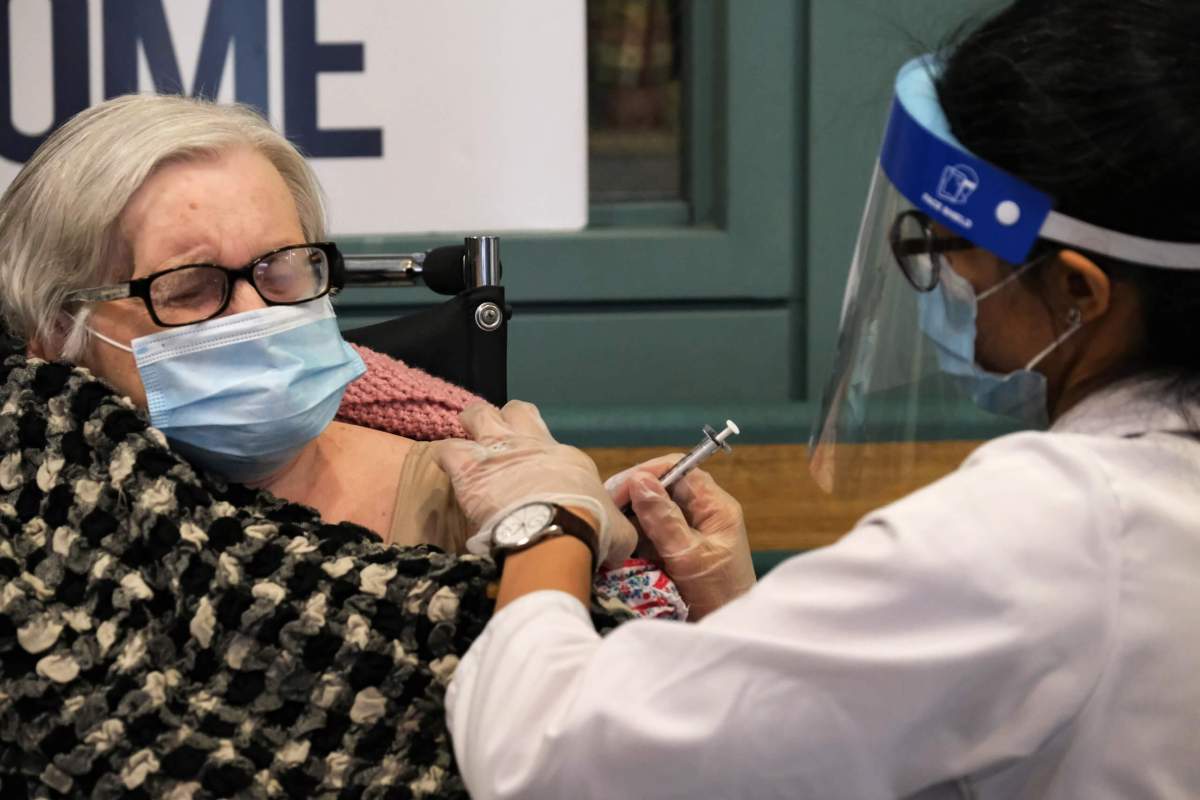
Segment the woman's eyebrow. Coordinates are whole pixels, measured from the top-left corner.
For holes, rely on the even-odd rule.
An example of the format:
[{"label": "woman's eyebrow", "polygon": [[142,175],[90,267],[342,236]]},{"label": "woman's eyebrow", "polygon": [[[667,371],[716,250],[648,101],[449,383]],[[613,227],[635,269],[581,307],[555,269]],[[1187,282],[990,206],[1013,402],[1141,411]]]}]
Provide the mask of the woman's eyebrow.
[{"label": "woman's eyebrow", "polygon": [[198,247],[179,255],[172,256],[160,261],[149,267],[145,265],[134,262],[132,268],[131,278],[148,277],[152,275],[185,265],[211,264],[216,263],[211,257],[206,257],[206,253],[212,252],[206,248]]}]

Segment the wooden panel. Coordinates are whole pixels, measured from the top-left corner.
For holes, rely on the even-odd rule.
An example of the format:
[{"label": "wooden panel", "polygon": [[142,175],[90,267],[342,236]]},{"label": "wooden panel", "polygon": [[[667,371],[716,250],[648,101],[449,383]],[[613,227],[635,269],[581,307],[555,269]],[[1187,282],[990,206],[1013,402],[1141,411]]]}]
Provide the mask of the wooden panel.
[{"label": "wooden panel", "polygon": [[[834,498],[821,492],[808,473],[807,447],[796,445],[737,445],[731,454],[718,454],[704,466],[721,485],[742,503],[753,550],[804,550],[831,544],[851,529],[863,515],[941,477],[955,469],[980,442],[943,442],[916,445],[916,469],[911,480],[853,501]],[[602,475],[606,476],[664,453],[664,448],[593,448],[585,450],[596,461]],[[890,484],[889,454],[885,452],[865,467],[868,485]]]}]

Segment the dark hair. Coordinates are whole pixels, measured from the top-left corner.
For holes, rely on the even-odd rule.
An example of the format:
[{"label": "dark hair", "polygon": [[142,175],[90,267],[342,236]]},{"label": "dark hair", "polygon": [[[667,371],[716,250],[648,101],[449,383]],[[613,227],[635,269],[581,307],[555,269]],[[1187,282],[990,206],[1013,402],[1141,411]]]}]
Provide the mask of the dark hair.
[{"label": "dark hair", "polygon": [[[954,37],[937,84],[939,97],[954,133],[969,150],[1055,197],[1058,211],[1099,226],[1147,238],[1180,242],[1200,242],[1200,39],[1200,3],[1193,0],[1018,0],[971,32]],[[1137,288],[1144,311],[1146,350],[1132,369],[1169,375],[1181,400],[1200,397],[1200,348],[1193,335],[1200,315],[1200,271],[1153,269],[1087,253],[1115,280],[1128,280]]]}]

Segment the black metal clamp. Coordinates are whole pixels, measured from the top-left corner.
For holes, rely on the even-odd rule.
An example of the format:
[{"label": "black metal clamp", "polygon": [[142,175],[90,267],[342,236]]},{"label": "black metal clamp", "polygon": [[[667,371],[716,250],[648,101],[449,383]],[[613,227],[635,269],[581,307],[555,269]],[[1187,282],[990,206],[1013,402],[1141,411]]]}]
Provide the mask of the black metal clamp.
[{"label": "black metal clamp", "polygon": [[423,285],[437,293],[454,296],[446,303],[393,320],[344,332],[347,340],[378,350],[474,391],[499,406],[507,400],[507,323],[513,312],[505,302],[498,236],[474,236],[465,238],[463,245],[441,247],[418,253],[344,256],[347,287],[405,287]]}]

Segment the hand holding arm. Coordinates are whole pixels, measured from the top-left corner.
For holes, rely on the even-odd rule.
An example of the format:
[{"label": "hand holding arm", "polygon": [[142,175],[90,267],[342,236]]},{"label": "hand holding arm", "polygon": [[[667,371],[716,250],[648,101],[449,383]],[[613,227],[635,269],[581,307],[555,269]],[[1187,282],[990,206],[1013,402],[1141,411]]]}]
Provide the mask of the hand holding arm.
[{"label": "hand holding arm", "polygon": [[[482,403],[472,405],[463,411],[460,419],[474,441],[446,440],[435,444],[434,457],[452,481],[458,501],[472,526],[479,531],[466,545],[471,552],[483,554],[489,551],[491,528],[504,516],[522,504],[540,500],[560,504],[596,525],[598,537],[598,561],[615,565],[629,556],[636,542],[636,531],[611,502],[593,462],[581,451],[555,442],[535,406],[514,400],[499,410]],[[562,581],[565,563],[557,571],[537,562],[568,552],[570,548],[538,545],[508,559],[514,568],[523,563],[518,589],[509,579],[502,583],[501,596],[505,601],[539,589],[564,589],[568,586],[590,586],[590,576],[584,566],[585,581]]]}]

